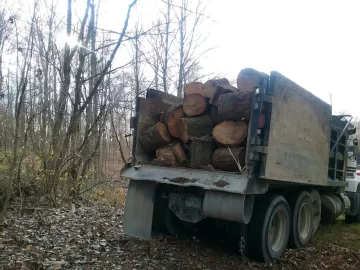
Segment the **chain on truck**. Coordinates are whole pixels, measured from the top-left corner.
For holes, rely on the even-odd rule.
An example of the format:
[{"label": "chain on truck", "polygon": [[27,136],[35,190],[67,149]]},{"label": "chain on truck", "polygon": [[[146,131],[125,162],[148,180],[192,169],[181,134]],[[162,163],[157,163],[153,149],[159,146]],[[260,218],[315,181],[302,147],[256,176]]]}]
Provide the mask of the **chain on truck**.
[{"label": "chain on truck", "polygon": [[358,146],[355,134],[356,130],[351,121],[352,117],[347,115],[333,115],[331,106],[281,74],[275,71],[261,79],[252,96],[251,117],[247,133],[246,156],[246,167],[240,172],[229,172],[220,170],[157,166],[151,163],[153,156],[145,152],[139,142],[140,132],[146,126],[156,123],[159,112],[177,103],[171,95],[155,90],[149,89],[145,98],[138,96],[134,125],[133,154],[132,161],[124,166],[121,171],[121,176],[130,179],[127,195],[124,220],[124,231],[128,236],[150,240],[153,227],[164,226],[169,233],[176,235],[184,228],[199,226],[209,220],[215,221],[219,226],[224,226],[230,238],[241,242],[247,255],[257,260],[269,261],[279,259],[289,245],[298,248],[306,247],[318,228],[320,222],[330,222],[345,213],[348,222],[360,222],[360,186],[356,176],[356,157],[358,153]]}]

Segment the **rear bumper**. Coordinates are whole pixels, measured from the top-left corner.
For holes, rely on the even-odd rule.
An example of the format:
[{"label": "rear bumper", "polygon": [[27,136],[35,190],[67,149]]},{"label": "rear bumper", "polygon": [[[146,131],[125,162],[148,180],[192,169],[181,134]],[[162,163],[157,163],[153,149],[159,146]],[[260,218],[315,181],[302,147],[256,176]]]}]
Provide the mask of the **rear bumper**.
[{"label": "rear bumper", "polygon": [[196,169],[163,167],[150,165],[140,165],[136,166],[128,165],[121,170],[121,176],[132,180],[140,180],[151,181],[185,187],[198,187],[209,190],[214,190],[240,194],[262,194],[266,192],[268,187],[264,180],[259,179],[255,180],[250,180],[246,172],[241,174],[221,171],[212,171]]}]

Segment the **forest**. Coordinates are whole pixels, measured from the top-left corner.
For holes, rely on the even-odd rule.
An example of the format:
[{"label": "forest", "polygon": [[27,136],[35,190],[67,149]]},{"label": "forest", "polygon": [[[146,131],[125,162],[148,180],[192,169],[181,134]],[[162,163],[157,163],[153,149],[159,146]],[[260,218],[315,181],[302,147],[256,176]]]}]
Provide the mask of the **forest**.
[{"label": "forest", "polygon": [[[10,5],[9,1],[1,0],[0,7],[0,122],[0,159],[1,163],[0,206],[5,211],[13,195],[22,198],[30,195],[45,198],[55,206],[77,197],[98,184],[119,177],[119,169],[130,158],[131,140],[130,119],[134,114],[136,96],[143,96],[147,88],[153,88],[182,97],[185,83],[203,78],[201,59],[210,49],[202,50],[201,44],[207,37],[197,29],[206,22],[205,5],[202,1],[161,1],[157,3],[158,14],[155,21],[141,20],[135,0],[128,5],[120,4],[122,20],[116,25],[106,20],[105,10],[112,6],[111,2],[93,0],[43,1],[39,0],[20,2],[16,5]],[[212,77],[216,74],[205,74]]]}]

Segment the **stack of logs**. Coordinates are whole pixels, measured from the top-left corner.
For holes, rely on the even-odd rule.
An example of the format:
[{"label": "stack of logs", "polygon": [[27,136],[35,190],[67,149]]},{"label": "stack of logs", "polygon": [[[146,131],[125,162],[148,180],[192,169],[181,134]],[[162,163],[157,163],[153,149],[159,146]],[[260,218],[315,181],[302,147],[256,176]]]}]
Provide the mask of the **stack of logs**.
[{"label": "stack of logs", "polygon": [[212,168],[229,171],[239,171],[245,166],[246,148],[246,140],[248,132],[248,126],[251,115],[252,93],[259,84],[262,77],[267,75],[252,69],[248,68],[240,71],[237,80],[237,88],[230,85],[229,81],[225,78],[210,80],[204,83],[198,82],[189,83],[184,89],[184,100],[182,106],[172,107],[161,115],[157,124],[144,131],[140,138],[144,150],[148,152],[156,152],[155,164],[168,166],[177,165],[188,165],[193,168]]}]

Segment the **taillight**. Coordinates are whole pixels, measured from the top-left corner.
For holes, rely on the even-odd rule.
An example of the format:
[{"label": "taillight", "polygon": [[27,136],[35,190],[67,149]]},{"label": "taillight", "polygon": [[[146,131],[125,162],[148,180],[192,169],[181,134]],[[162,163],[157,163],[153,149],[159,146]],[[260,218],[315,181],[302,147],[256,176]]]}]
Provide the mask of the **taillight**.
[{"label": "taillight", "polygon": [[360,172],[357,172],[356,175],[359,176],[360,176]]},{"label": "taillight", "polygon": [[265,115],[262,113],[259,114],[258,123],[258,128],[263,128],[265,124]]}]

